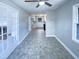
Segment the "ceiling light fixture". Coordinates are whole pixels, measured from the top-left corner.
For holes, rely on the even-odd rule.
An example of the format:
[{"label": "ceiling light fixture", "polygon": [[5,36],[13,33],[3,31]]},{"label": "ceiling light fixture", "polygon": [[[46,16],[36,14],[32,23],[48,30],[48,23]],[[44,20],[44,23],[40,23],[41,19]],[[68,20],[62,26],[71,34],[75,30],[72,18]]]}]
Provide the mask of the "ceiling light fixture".
[{"label": "ceiling light fixture", "polygon": [[44,5],[46,3],[44,2],[39,2],[39,5]]}]

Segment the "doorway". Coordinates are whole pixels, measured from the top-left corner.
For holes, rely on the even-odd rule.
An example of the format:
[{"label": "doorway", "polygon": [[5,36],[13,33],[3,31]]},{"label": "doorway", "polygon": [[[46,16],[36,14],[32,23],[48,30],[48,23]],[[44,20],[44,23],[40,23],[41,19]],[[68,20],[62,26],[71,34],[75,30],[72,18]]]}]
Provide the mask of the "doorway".
[{"label": "doorway", "polygon": [[36,14],[32,15],[32,19],[31,17],[32,23],[32,29],[41,29],[45,31],[46,31],[46,14]]}]

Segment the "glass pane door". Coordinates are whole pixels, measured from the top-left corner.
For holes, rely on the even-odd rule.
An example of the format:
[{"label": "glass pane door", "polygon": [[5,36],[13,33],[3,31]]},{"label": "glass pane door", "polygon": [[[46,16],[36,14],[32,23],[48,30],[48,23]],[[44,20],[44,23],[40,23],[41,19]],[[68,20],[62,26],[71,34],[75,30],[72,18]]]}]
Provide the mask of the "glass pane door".
[{"label": "glass pane door", "polygon": [[4,51],[7,47],[7,26],[0,26],[0,52]]},{"label": "glass pane door", "polygon": [[7,47],[7,26],[3,26],[2,28],[3,34],[2,32],[3,36],[3,40],[4,46],[4,51]]},{"label": "glass pane door", "polygon": [[3,47],[2,42],[2,27],[0,25],[0,53],[2,53],[2,48],[3,50],[2,45]]}]

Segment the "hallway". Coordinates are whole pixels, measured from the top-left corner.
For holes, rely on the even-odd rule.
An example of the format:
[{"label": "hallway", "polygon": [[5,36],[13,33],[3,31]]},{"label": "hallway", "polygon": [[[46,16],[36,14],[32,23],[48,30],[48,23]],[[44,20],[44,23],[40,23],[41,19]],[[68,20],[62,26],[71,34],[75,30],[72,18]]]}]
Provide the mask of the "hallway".
[{"label": "hallway", "polygon": [[47,37],[46,39],[45,34],[43,30],[36,30],[38,29],[34,30],[26,37],[26,39],[13,51],[7,59],[74,59],[65,49],[54,37]]}]

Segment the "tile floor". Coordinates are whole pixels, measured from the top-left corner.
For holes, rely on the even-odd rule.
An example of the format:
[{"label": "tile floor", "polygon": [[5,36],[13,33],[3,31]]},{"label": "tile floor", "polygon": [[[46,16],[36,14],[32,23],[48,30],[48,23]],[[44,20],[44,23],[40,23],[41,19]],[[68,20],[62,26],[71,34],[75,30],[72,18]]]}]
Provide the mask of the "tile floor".
[{"label": "tile floor", "polygon": [[11,54],[7,59],[74,59],[66,50],[56,39],[57,38],[51,37],[45,37],[45,34],[43,30],[33,30],[25,39]]}]

